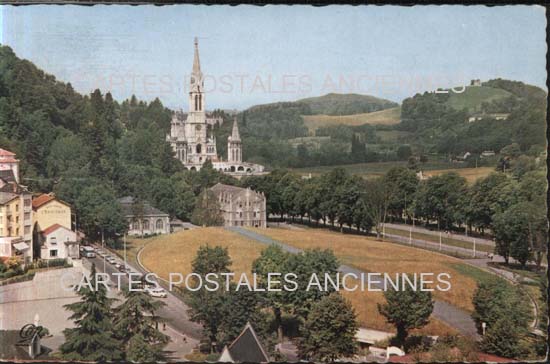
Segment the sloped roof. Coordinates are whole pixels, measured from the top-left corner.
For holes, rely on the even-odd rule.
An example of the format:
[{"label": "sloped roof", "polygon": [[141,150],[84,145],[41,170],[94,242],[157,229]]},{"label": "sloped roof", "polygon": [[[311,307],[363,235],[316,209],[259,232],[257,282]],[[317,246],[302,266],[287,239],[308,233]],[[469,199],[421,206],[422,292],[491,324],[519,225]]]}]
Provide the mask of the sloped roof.
[{"label": "sloped roof", "polygon": [[15,182],[16,182],[15,176],[13,172],[13,170],[9,169],[7,170],[0,170],[0,179],[1,179],[8,183]]},{"label": "sloped roof", "polygon": [[247,190],[244,188],[239,187],[220,183],[218,183],[212,187],[211,186],[211,190],[214,192],[225,192],[233,194],[239,193]]},{"label": "sloped roof", "polygon": [[10,201],[19,196],[17,193],[5,192],[0,192],[0,204],[4,204]]},{"label": "sloped roof", "polygon": [[41,232],[42,234],[46,236],[50,234],[60,228],[62,228],[69,231],[71,230],[59,224],[55,224],[50,226]]},{"label": "sloped roof", "polygon": [[45,204],[55,199],[56,198],[52,195],[48,194],[42,194],[32,200],[32,205],[33,209],[36,209]]},{"label": "sloped roof", "polygon": [[49,193],[51,194],[42,194],[32,200],[32,206],[34,210],[35,210],[50,202],[55,200],[56,201],[68,207],[70,207],[70,205],[65,202],[58,199],[57,199],[53,193]]},{"label": "sloped roof", "polygon": [[227,349],[231,359],[232,359],[236,362],[241,362],[264,363],[269,362],[269,357],[263,347],[250,323],[247,323],[241,334],[237,337]]},{"label": "sloped roof", "polygon": [[3,348],[0,351],[0,360],[33,360],[44,359],[48,358],[48,354],[51,350],[46,347],[41,345],[41,354],[33,358],[29,354],[28,345],[18,345],[21,339],[19,334],[19,330],[0,330],[0,348]]},{"label": "sloped roof", "polygon": [[[133,209],[133,207],[136,201],[133,197],[129,196],[125,196],[127,197],[120,198],[118,201],[122,208],[123,213],[126,217],[133,216],[135,212]],[[143,216],[168,216],[170,215],[152,206],[146,201],[141,201],[143,208]]]},{"label": "sloped roof", "polygon": [[7,150],[0,148],[0,156],[15,156],[16,154]]}]

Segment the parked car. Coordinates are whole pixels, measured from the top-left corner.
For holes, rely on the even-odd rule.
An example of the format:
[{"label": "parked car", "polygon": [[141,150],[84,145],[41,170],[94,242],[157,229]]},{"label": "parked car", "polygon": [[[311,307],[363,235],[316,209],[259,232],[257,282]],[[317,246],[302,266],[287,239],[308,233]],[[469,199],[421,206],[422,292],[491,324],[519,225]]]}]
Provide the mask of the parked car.
[{"label": "parked car", "polygon": [[160,298],[165,298],[167,297],[167,293],[164,289],[159,287],[160,288],[147,287],[145,290],[150,296]]},{"label": "parked car", "polygon": [[95,258],[96,256],[96,255],[92,247],[88,246],[84,246],[82,249],[81,254],[81,256],[88,258]]}]

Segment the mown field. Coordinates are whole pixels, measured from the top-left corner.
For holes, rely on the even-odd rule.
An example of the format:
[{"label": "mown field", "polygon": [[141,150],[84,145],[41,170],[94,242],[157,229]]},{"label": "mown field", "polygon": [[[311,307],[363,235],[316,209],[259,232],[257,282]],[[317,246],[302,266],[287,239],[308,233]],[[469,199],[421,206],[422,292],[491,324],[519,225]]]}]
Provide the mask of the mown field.
[{"label": "mown field", "polygon": [[[394,162],[378,162],[331,166],[310,167],[293,169],[293,171],[303,176],[309,176],[307,175],[317,176],[321,174],[326,173],[335,168],[342,168],[353,174],[359,175],[365,178],[373,178],[382,176],[393,167],[399,166],[403,167],[407,167],[407,162],[400,161]],[[434,161],[423,164],[422,169],[425,176],[432,176],[448,172],[455,172],[466,178],[469,183],[472,183],[479,178],[489,175],[495,169],[491,167],[462,168],[460,164],[443,161]]]},{"label": "mown field", "polygon": [[[389,243],[384,243],[365,237],[345,235],[320,229],[309,229],[301,231],[291,231],[284,229],[269,228],[256,230],[260,233],[301,249],[314,248],[327,248],[332,249],[341,262],[366,271],[394,273],[434,272],[435,273],[446,272],[451,274],[453,289],[445,294],[437,293],[437,297],[469,311],[472,310],[471,298],[476,285],[476,277],[458,269],[455,264],[464,265],[456,259],[425,251]],[[170,272],[189,273],[197,250],[202,245],[209,244],[227,247],[233,263],[231,268],[235,273],[250,272],[252,261],[258,257],[265,245],[220,228],[201,228],[153,238],[146,244],[140,256],[143,264],[148,268],[166,279]],[[361,326],[380,330],[393,331],[393,326],[386,323],[384,318],[378,313],[377,304],[384,302],[383,294],[379,292],[357,292],[343,292],[354,306]],[[432,319],[420,332],[435,335],[454,333],[453,329],[436,319]]]},{"label": "mown field", "polygon": [[239,275],[244,272],[249,273],[251,270],[251,263],[258,257],[265,246],[224,229],[212,227],[210,228],[200,228],[182,231],[168,235],[162,235],[153,239],[144,248],[140,256],[142,264],[148,269],[158,274],[161,278],[168,279],[170,273],[178,273],[187,274],[191,272],[192,262],[196,255],[196,252],[200,246],[205,245],[227,247],[232,263],[231,267],[232,271]]},{"label": "mown field", "polygon": [[374,112],[340,116],[338,115],[303,115],[305,124],[310,132],[314,132],[317,128],[336,125],[345,125],[356,126],[365,124],[378,125],[392,125],[400,122],[401,111],[400,107],[397,107]]},{"label": "mown field", "polygon": [[455,172],[465,178],[470,184],[474,183],[477,179],[485,177],[495,170],[493,167],[479,167],[475,168],[469,168],[447,169],[438,169],[429,171],[423,174],[429,176],[433,176],[438,175],[449,172]]},{"label": "mown field", "polygon": [[450,96],[447,102],[448,105],[458,110],[467,109],[471,112],[479,112],[480,106],[483,102],[489,102],[500,99],[507,98],[513,94],[501,89],[483,86],[468,86],[463,93],[456,93],[452,91],[448,92]]}]

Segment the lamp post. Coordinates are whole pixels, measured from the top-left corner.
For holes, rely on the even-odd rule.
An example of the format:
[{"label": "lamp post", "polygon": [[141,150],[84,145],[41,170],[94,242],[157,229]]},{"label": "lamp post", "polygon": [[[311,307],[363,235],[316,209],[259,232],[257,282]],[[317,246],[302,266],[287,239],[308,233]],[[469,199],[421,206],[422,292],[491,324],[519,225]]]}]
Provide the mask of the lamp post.
[{"label": "lamp post", "polygon": [[126,246],[126,233],[125,231],[123,239],[124,251],[124,265],[126,271],[127,268],[127,263]]},{"label": "lamp post", "polygon": [[[104,230],[102,226],[101,233],[102,244],[102,248],[103,252],[105,250],[104,245]],[[105,259],[106,253],[103,257],[103,271],[105,274],[106,270],[106,261]]]}]

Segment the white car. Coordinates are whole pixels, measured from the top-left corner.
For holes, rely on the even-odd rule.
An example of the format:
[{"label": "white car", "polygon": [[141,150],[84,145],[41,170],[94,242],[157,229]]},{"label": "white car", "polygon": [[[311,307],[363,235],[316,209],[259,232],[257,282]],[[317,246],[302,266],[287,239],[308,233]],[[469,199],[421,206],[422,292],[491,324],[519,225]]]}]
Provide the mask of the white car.
[{"label": "white car", "polygon": [[106,256],[105,258],[107,262],[111,263],[109,264],[113,264],[117,261],[111,256]]},{"label": "white car", "polygon": [[167,297],[167,293],[163,288],[159,288],[149,287],[144,290],[150,295],[150,296],[160,298],[165,298]]}]

